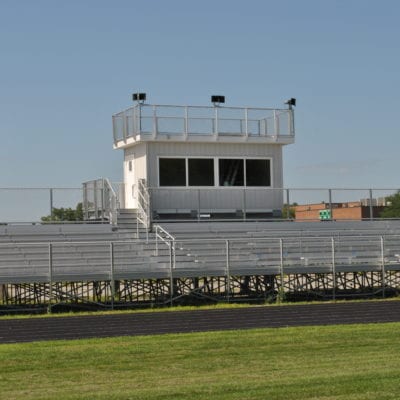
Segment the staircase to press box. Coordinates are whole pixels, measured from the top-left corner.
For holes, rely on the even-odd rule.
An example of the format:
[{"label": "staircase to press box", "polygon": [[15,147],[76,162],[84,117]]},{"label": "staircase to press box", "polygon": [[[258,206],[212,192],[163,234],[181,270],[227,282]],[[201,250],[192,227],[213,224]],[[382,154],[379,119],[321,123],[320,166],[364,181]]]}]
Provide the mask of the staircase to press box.
[{"label": "staircase to press box", "polygon": [[117,224],[120,232],[122,231],[139,232],[139,238],[143,238],[146,234],[146,228],[137,220],[138,214],[137,209],[121,209],[118,211]]}]

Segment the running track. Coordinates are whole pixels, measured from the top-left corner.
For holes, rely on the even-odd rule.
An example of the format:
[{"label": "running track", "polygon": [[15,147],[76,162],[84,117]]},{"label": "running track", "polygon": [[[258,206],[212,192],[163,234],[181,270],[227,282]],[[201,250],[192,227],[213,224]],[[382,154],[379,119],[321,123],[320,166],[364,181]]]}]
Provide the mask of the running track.
[{"label": "running track", "polygon": [[253,307],[225,309],[142,313],[41,318],[19,319],[0,319],[0,343],[11,343],[50,340],[91,338],[146,335],[176,333],[259,328],[272,328],[294,326],[328,325],[339,324],[368,323],[400,322],[400,301],[382,301],[378,302],[365,302],[328,304],[290,305],[271,307]]}]

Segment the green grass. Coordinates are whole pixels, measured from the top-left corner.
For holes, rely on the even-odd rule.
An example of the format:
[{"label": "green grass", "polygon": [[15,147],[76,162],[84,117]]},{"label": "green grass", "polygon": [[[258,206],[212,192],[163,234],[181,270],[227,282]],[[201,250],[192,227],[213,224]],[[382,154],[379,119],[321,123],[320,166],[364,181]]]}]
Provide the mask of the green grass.
[{"label": "green grass", "polygon": [[400,323],[380,324],[290,328],[201,333],[158,336],[115,338],[96,340],[58,341],[0,345],[0,399],[139,399],[203,399],[211,400],[274,399],[297,400],[308,399],[379,400],[400,398]]}]

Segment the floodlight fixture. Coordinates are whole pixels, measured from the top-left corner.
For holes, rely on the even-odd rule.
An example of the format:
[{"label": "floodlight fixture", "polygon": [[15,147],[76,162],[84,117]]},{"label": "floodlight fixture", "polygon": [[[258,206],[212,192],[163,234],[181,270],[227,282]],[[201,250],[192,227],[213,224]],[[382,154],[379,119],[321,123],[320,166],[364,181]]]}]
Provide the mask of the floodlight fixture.
[{"label": "floodlight fixture", "polygon": [[212,95],[211,97],[211,101],[214,105],[215,106],[219,106],[217,105],[221,104],[225,103],[225,96],[219,95]]},{"label": "floodlight fixture", "polygon": [[136,101],[142,103],[146,100],[146,93],[134,93],[132,96],[133,101]]},{"label": "floodlight fixture", "polygon": [[287,104],[290,110],[291,109],[292,109],[293,106],[296,106],[296,100],[295,98],[291,98],[284,103]]}]

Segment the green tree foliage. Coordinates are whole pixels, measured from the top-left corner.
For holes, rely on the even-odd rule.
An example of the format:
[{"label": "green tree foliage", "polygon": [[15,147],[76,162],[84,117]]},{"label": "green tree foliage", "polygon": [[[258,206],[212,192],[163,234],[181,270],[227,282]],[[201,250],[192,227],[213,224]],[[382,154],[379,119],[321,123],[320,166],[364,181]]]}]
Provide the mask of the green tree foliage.
[{"label": "green tree foliage", "polygon": [[386,204],[388,204],[382,212],[381,211],[380,217],[383,218],[400,218],[400,192],[399,190],[396,194],[386,197]]},{"label": "green tree foliage", "polygon": [[288,204],[284,204],[282,211],[282,218],[288,218],[288,211],[289,213],[289,218],[291,219],[295,219],[295,206],[299,205],[295,202],[296,203]]},{"label": "green tree foliage", "polygon": [[82,203],[78,203],[75,209],[69,208],[53,208],[52,215],[45,216],[40,219],[44,222],[48,222],[67,221],[83,221],[83,207]]}]

